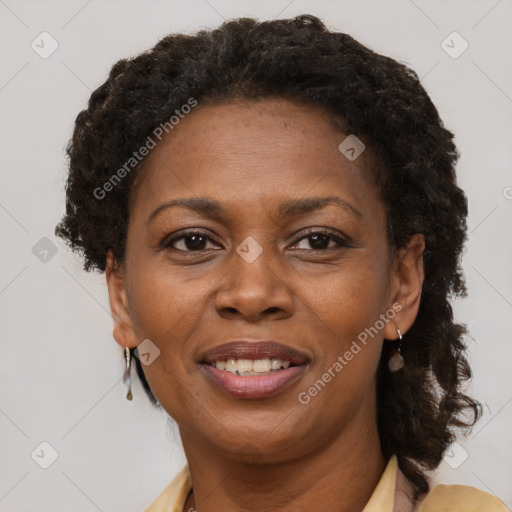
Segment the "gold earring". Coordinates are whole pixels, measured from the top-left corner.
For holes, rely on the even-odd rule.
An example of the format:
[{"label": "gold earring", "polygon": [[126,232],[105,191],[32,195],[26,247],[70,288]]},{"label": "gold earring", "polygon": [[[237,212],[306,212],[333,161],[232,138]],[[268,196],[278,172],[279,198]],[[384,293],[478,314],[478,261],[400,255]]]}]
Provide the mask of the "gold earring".
[{"label": "gold earring", "polygon": [[127,393],[126,398],[131,401],[133,397],[132,398],[131,387],[131,353],[130,348],[126,347],[125,347],[124,351],[125,355],[126,365],[123,376],[123,381],[127,384],[128,388],[128,392]]},{"label": "gold earring", "polygon": [[396,351],[393,355],[389,360],[388,365],[391,372],[395,372],[404,367],[404,360],[402,354],[402,337],[400,329],[397,329],[398,337],[395,341]]}]

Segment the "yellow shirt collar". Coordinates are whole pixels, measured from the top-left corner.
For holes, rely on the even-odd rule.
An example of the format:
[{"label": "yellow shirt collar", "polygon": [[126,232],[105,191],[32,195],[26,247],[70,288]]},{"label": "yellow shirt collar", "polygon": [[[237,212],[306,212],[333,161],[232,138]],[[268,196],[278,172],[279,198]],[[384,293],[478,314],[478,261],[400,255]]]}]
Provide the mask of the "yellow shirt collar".
[{"label": "yellow shirt collar", "polygon": [[[185,501],[192,487],[191,477],[188,465],[185,465],[180,471],[161,493],[150,505],[144,512],[182,512]],[[396,476],[398,466],[396,457],[394,454],[389,460],[383,473],[363,512],[393,512]]]},{"label": "yellow shirt collar", "polygon": [[[412,485],[398,467],[396,455],[391,456],[381,477],[363,511],[364,512],[441,512],[445,511],[454,512],[510,512],[504,503],[492,495],[473,487],[460,485],[437,485],[425,496],[421,497],[416,504],[412,504]],[[188,465],[185,465],[175,477],[144,512],[182,512],[185,501],[192,487],[192,483]]]},{"label": "yellow shirt collar", "polygon": [[393,512],[396,476],[398,466],[396,457],[394,454],[389,460],[385,469],[376,487],[363,511],[364,512]]}]

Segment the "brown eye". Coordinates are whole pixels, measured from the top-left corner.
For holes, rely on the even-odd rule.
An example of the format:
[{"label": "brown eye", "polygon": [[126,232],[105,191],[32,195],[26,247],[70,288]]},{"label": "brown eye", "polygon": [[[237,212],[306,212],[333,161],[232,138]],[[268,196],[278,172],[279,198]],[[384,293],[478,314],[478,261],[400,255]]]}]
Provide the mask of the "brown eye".
[{"label": "brown eye", "polygon": [[182,233],[179,235],[171,238],[164,241],[163,246],[164,248],[187,252],[191,252],[207,250],[211,249],[213,247],[207,247],[209,241],[213,243],[212,239],[203,232],[199,231],[193,231],[195,232]]},{"label": "brown eye", "polygon": [[310,231],[307,235],[300,238],[294,245],[307,241],[310,247],[300,247],[297,249],[324,251],[322,250],[341,248],[350,246],[348,242],[336,234],[330,231],[322,231],[318,230],[316,231]]}]

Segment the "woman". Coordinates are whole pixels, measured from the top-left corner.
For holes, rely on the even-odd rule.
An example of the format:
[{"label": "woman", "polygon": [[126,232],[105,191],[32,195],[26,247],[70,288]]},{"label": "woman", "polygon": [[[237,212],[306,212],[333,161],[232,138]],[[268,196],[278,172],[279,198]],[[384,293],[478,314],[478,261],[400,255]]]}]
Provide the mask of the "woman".
[{"label": "woman", "polygon": [[481,414],[481,405],[462,392],[462,385],[472,375],[465,356],[464,327],[453,322],[449,296],[466,293],[459,260],[466,233],[467,200],[455,182],[456,146],[413,70],[373,52],[347,35],[328,31],[319,19],[306,14],[293,19],[259,23],[251,19],[233,20],[212,31],[165,36],[152,50],[114,65],[107,81],[92,94],[87,109],[79,114],[68,150],[70,158],[66,213],[55,232],[83,255],[85,270],[105,271],[114,323],[113,337],[125,350],[128,377],[134,354],[138,374],[152,403],[166,411],[178,424],[188,463],[146,511],[376,511],[507,510],[500,500],[473,487],[438,485],[432,490],[425,471],[437,468],[457,429],[471,428]]}]

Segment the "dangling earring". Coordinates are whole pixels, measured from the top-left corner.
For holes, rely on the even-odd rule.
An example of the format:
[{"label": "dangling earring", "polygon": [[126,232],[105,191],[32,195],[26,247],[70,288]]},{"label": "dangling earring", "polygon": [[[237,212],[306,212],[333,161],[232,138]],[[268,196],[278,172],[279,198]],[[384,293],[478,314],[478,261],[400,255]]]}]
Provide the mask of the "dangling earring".
[{"label": "dangling earring", "polygon": [[396,372],[404,366],[404,360],[402,354],[402,337],[400,329],[397,329],[398,337],[395,341],[395,345],[397,350],[389,360],[388,365],[391,372]]},{"label": "dangling earring", "polygon": [[127,399],[131,401],[133,397],[132,398],[131,387],[131,353],[130,348],[126,347],[125,348],[125,353],[126,365],[123,376],[123,380],[128,386],[128,391],[126,397]]}]

